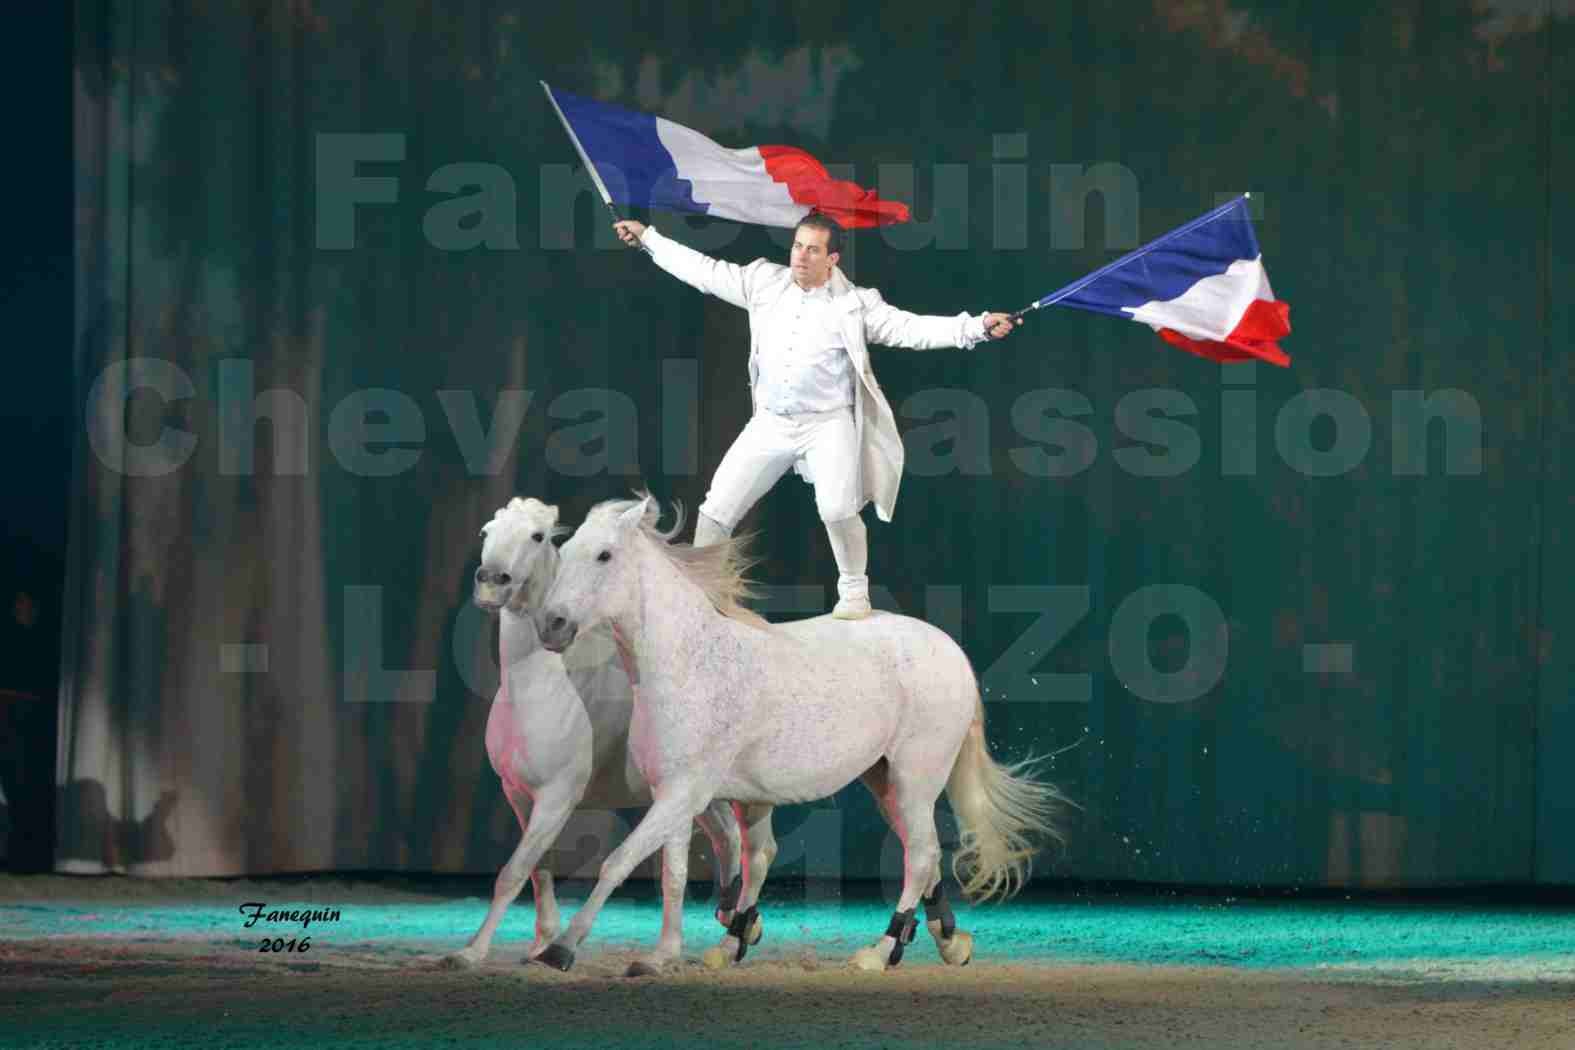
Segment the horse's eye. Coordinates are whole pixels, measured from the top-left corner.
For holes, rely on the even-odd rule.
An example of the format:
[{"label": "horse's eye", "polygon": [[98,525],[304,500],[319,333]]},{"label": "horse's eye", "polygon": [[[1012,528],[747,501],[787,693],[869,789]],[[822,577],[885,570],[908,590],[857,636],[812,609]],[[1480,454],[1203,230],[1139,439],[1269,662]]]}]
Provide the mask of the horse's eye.
[{"label": "horse's eye", "polygon": [[532,535],[532,541],[540,543],[544,538],[544,534],[541,532],[537,532]]},{"label": "horse's eye", "polygon": [[597,557],[597,560],[604,563],[610,561],[611,557],[610,551],[603,550]]}]

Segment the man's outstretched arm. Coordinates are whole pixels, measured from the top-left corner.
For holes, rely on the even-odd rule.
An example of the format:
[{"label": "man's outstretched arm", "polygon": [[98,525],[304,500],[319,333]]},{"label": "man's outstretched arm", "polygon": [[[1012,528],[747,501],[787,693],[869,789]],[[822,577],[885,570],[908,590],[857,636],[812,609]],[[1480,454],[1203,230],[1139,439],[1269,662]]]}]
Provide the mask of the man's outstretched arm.
[{"label": "man's outstretched arm", "polygon": [[762,266],[770,266],[763,258],[744,267],[710,257],[664,236],[654,228],[634,220],[622,220],[614,223],[614,229],[623,241],[631,245],[642,244],[649,249],[653,260],[664,270],[697,289],[741,308],[748,308],[754,282]]},{"label": "man's outstretched arm", "polygon": [[968,349],[982,341],[1005,338],[1021,321],[1005,313],[989,312],[975,316],[961,313],[955,316],[921,315],[899,309],[885,302],[877,291],[866,289],[858,293],[867,298],[864,316],[867,342],[890,347],[913,349],[957,348]]}]

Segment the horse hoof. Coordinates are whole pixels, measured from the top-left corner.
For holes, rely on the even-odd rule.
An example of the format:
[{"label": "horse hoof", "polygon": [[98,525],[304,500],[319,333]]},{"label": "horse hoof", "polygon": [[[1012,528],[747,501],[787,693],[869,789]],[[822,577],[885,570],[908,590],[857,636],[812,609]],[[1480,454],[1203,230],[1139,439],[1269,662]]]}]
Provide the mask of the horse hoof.
[{"label": "horse hoof", "polygon": [[632,978],[655,977],[660,975],[660,971],[655,965],[639,960],[630,963],[625,972],[625,978]]},{"label": "horse hoof", "polygon": [[973,952],[973,938],[971,934],[961,931],[956,931],[951,939],[938,944],[941,956],[947,964],[957,966],[966,966],[971,960]]},{"label": "horse hoof", "polygon": [[876,947],[866,947],[858,950],[851,960],[851,965],[856,969],[867,972],[883,972],[886,968],[886,959]]},{"label": "horse hoof", "polygon": [[482,960],[478,958],[461,952],[457,952],[441,957],[437,963],[438,968],[446,970],[471,970],[477,968]]},{"label": "horse hoof", "polygon": [[558,944],[550,944],[539,954],[525,961],[533,962],[549,966],[563,972],[567,972],[572,968],[574,961],[574,952]]},{"label": "horse hoof", "polygon": [[752,947],[760,942],[763,936],[763,922],[761,918],[757,916],[750,928],[749,933],[748,945]]},{"label": "horse hoof", "polygon": [[731,958],[731,954],[718,947],[710,947],[702,954],[702,962],[709,970],[718,971],[728,968]]}]

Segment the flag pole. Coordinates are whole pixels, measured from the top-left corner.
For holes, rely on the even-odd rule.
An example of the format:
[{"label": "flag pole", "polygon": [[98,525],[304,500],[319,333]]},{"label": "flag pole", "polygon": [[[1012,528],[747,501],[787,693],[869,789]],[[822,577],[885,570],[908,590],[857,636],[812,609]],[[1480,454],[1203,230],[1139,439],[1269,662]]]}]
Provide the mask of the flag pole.
[{"label": "flag pole", "polygon": [[[544,81],[539,81],[550,104],[558,117],[615,223],[624,220],[614,206],[605,184],[595,166],[591,161],[558,104],[548,84]],[[649,255],[653,254],[648,246],[638,241],[636,246]]]},{"label": "flag pole", "polygon": [[1047,305],[1052,305],[1107,273],[1145,254],[1161,244],[1222,216],[1237,204],[1250,199],[1250,191],[1217,207],[1204,215],[1173,230],[1152,242],[1119,258],[1076,282],[1048,295],[1011,315],[1012,320],[1017,321],[1026,314]]}]

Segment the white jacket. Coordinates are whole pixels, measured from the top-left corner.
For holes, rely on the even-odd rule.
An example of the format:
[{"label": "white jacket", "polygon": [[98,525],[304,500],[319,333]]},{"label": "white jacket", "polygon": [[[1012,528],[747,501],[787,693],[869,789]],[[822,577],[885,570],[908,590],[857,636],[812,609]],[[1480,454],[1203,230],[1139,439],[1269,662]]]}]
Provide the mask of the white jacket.
[{"label": "white jacket", "polygon": [[[855,420],[859,436],[861,489],[865,502],[873,501],[881,521],[892,520],[904,460],[904,447],[891,410],[874,377],[869,358],[868,344],[919,350],[951,347],[967,349],[986,339],[982,315],[928,316],[905,312],[886,303],[878,290],[854,286],[837,267],[828,282],[834,310],[839,312],[844,343],[856,375]],[[649,225],[641,239],[658,265],[687,284],[750,312],[751,332],[749,371],[753,401],[758,387],[760,334],[755,327],[758,308],[775,301],[792,279],[790,268],[761,258],[743,266],[712,258],[666,237]]]}]

